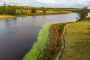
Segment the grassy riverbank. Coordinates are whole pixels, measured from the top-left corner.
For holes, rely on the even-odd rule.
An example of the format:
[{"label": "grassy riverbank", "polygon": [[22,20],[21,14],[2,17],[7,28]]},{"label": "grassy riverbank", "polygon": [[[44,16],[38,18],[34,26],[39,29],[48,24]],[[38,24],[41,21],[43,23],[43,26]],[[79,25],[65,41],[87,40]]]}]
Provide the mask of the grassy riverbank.
[{"label": "grassy riverbank", "polygon": [[0,19],[11,18],[15,18],[15,16],[11,15],[0,15]]},{"label": "grassy riverbank", "polygon": [[61,36],[63,31],[63,29],[65,25],[66,24],[61,23],[59,24],[53,24],[50,26],[49,33],[49,38],[47,48],[45,49],[44,56],[43,60],[55,60],[55,58],[59,52],[61,48],[62,44]]},{"label": "grassy riverbank", "polygon": [[35,45],[33,45],[31,50],[24,56],[23,60],[54,60],[57,54],[60,50],[60,48],[62,44],[60,43],[62,43],[61,40],[60,36],[61,36],[63,29],[65,24],[61,23],[63,24],[52,24],[50,27],[50,23],[48,26],[47,24],[42,27],[38,35],[38,37],[36,43],[33,44]]},{"label": "grassy riverbank", "polygon": [[45,25],[41,28],[37,38],[37,40],[32,47],[32,49],[24,56],[23,60],[37,60],[42,57],[44,52],[43,52],[46,47],[46,45],[48,37],[49,31],[48,33],[49,27],[51,25],[47,24]]},{"label": "grassy riverbank", "polygon": [[64,53],[61,60],[90,60],[90,19],[86,20],[84,20],[79,22],[73,23],[68,24],[66,28],[68,29],[66,29],[65,38],[65,47],[66,45],[64,52]]},{"label": "grassy riverbank", "polygon": [[[24,60],[55,60],[55,58],[59,52],[61,48],[62,43],[61,40],[61,36],[64,26],[66,27],[65,36],[64,34],[65,38],[64,37],[65,41],[65,48],[64,53],[61,59],[62,60],[89,60],[90,58],[90,50],[89,52],[90,48],[89,49],[90,45],[90,22],[89,17],[87,20],[83,20],[78,22],[73,23],[69,23],[65,26],[66,25],[62,23],[58,24],[52,24],[51,26],[49,25],[44,26],[40,31],[39,35],[38,36],[37,42],[33,45],[32,49],[27,53],[23,59]],[[48,31],[48,35],[47,33]],[[47,38],[48,36],[48,40]]]}]

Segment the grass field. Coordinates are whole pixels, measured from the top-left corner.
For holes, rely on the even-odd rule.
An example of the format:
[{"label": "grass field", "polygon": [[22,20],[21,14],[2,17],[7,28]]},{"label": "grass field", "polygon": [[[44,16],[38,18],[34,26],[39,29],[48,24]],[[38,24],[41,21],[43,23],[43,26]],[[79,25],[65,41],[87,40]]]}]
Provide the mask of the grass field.
[{"label": "grass field", "polygon": [[67,25],[67,27],[65,35],[65,48],[64,53],[61,60],[90,60],[90,20],[86,20],[78,22],[74,23],[71,23]]}]

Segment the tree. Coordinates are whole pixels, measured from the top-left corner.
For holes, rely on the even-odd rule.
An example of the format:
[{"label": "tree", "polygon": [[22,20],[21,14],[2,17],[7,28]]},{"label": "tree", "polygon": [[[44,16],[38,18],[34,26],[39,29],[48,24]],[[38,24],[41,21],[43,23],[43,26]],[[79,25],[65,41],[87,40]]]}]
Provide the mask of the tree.
[{"label": "tree", "polygon": [[87,18],[86,17],[88,16],[88,9],[89,8],[85,7],[83,8],[79,11],[79,15],[80,19],[78,20],[82,20]]},{"label": "tree", "polygon": [[9,5],[7,6],[7,10],[6,14],[15,15],[16,15],[16,8],[13,6]]},{"label": "tree", "polygon": [[31,13],[36,13],[36,9],[34,8],[32,8]]},{"label": "tree", "polygon": [[46,11],[45,7],[42,7],[43,13],[46,13]]}]

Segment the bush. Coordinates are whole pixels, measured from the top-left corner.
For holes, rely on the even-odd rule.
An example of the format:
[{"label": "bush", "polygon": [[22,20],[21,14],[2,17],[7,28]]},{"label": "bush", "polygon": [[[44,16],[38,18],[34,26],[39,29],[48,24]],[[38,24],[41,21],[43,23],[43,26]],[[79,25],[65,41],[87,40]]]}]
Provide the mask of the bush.
[{"label": "bush", "polygon": [[32,8],[31,13],[36,13],[36,9],[34,8]]},{"label": "bush", "polygon": [[89,8],[86,7],[82,8],[78,14],[79,14],[80,19],[78,20],[82,20],[87,18],[86,17],[88,16],[88,9]]}]

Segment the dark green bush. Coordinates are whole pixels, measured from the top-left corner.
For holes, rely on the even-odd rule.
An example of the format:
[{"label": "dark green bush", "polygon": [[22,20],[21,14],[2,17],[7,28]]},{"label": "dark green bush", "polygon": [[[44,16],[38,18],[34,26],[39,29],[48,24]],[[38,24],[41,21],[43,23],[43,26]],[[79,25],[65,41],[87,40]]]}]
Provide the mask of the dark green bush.
[{"label": "dark green bush", "polygon": [[81,9],[78,14],[79,14],[80,19],[78,20],[82,20],[87,18],[86,17],[88,16],[88,9],[89,8],[85,7]]}]

